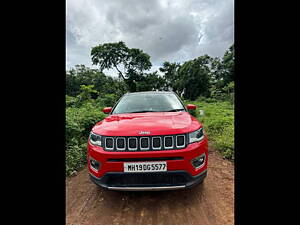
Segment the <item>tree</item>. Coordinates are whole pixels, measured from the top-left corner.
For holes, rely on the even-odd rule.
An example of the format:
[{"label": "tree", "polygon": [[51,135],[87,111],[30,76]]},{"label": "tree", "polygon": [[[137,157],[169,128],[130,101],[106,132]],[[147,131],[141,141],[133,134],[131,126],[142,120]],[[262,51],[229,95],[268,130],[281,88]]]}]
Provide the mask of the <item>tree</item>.
[{"label": "tree", "polygon": [[91,57],[93,65],[99,65],[101,72],[105,69],[110,69],[114,68],[118,71],[119,77],[123,79],[128,86],[129,91],[136,91],[136,82],[140,81],[142,75],[144,70],[149,70],[152,65],[150,61],[150,56],[139,49],[133,48],[128,48],[123,41],[115,43],[107,43],[93,47],[91,51]]},{"label": "tree", "polygon": [[223,54],[225,55],[221,58],[223,59],[216,58],[212,59],[211,78],[211,87],[210,91],[213,98],[224,99],[228,99],[228,95],[229,96],[231,100],[233,95],[234,89],[234,63],[235,59],[234,54],[234,45],[233,45]]},{"label": "tree", "polygon": [[93,89],[97,91],[92,93],[90,98],[95,99],[100,96],[104,96],[106,94],[114,94],[118,97],[122,96],[123,94],[127,92],[127,87],[125,83],[121,79],[113,78],[104,74],[97,69],[92,69],[83,65],[76,65],[75,68],[70,69],[66,74],[66,95],[74,97],[78,95],[82,92],[81,85],[94,85]]},{"label": "tree", "polygon": [[179,78],[178,73],[179,67],[180,69],[180,64],[178,63],[171,63],[167,61],[166,60],[163,64],[163,66],[159,68],[160,71],[164,73],[165,84],[166,88],[170,88],[174,91],[176,92],[178,88],[178,82],[177,82]]},{"label": "tree", "polygon": [[[151,68],[150,56],[139,49],[127,47],[124,42],[119,42],[115,43],[106,43],[92,48],[91,53],[92,63],[101,67],[98,69],[91,69],[82,65],[77,65],[66,73],[66,87],[67,95],[74,97],[81,93],[80,85],[94,85],[93,89],[97,91],[90,94],[92,99],[101,98],[105,98],[105,95],[113,95],[118,98],[128,91],[132,92],[137,91],[162,90],[171,89],[179,95],[185,98],[193,100],[200,96],[224,99],[234,94],[234,45],[230,46],[222,58],[213,58],[207,55],[201,56],[192,60],[187,61],[182,64],[174,62],[165,61],[159,69],[164,75],[160,76],[157,71],[152,73],[146,73],[145,71]],[[117,69],[120,78],[115,78],[105,75],[102,71],[105,69]]]},{"label": "tree", "polygon": [[190,99],[191,100],[195,100],[197,97],[202,96],[208,97],[210,93],[209,91],[210,85],[210,65],[211,59],[208,55],[204,55],[197,58],[196,59],[185,62],[180,68],[178,72],[178,76],[180,80],[180,82],[178,82],[178,91],[183,93],[184,98]]},{"label": "tree", "polygon": [[223,57],[223,77],[225,86],[229,84],[230,82],[234,81],[234,68],[235,56],[234,45],[232,45],[225,53]]},{"label": "tree", "polygon": [[217,88],[221,89],[228,85],[229,83],[234,81],[234,60],[235,62],[234,53],[234,45],[232,45],[224,54],[223,59],[215,58],[212,61],[212,77],[214,78],[214,82]]},{"label": "tree", "polygon": [[[107,77],[97,69],[90,69],[90,68],[83,65],[75,65],[75,68],[70,69],[66,74],[66,94],[73,97],[77,95],[81,92],[80,85],[94,85],[94,89],[98,92],[102,90],[104,85],[107,81]],[[94,94],[93,97],[97,97]]]},{"label": "tree", "polygon": [[163,77],[160,77],[157,73],[157,71],[154,71],[156,72],[144,74],[139,82],[136,83],[136,90],[139,91],[146,91],[161,90],[163,89],[165,85],[165,81]]},{"label": "tree", "polygon": [[90,99],[91,99],[93,94],[97,94],[99,93],[95,90],[94,89],[94,85],[80,85],[80,87],[81,93],[76,97],[78,98],[80,103],[81,103]]}]

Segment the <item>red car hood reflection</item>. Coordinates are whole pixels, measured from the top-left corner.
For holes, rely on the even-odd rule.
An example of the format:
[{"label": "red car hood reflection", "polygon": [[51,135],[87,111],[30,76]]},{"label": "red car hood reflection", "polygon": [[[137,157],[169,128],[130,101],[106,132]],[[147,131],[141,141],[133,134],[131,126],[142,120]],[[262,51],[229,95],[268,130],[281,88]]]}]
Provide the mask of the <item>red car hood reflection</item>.
[{"label": "red car hood reflection", "polygon": [[139,113],[117,114],[113,114],[109,116],[95,125],[92,130],[94,133],[106,136],[142,136],[139,132],[147,132],[144,136],[151,135],[169,135],[173,134],[186,133],[194,131],[200,128],[200,123],[193,117],[187,112],[149,112],[145,113]]}]

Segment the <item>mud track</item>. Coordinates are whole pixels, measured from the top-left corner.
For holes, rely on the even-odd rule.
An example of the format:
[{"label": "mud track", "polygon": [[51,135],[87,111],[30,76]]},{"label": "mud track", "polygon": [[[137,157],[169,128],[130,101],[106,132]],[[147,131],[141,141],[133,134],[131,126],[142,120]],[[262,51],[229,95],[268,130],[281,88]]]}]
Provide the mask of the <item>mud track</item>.
[{"label": "mud track", "polygon": [[89,180],[87,168],[85,168],[74,177],[66,179],[66,221],[68,225],[128,225],[178,225],[186,224],[201,225],[234,225],[234,166],[232,162],[222,159],[222,157],[216,150],[209,150],[209,163],[208,174],[202,185],[196,187],[191,189],[184,190],[157,192],[121,192],[107,191],[97,186]]}]

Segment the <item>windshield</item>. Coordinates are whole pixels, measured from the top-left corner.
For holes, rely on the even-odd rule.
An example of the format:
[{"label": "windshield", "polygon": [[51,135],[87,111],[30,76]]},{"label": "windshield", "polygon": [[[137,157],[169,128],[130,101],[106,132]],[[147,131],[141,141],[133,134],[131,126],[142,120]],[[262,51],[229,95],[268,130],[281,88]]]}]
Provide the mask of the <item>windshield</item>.
[{"label": "windshield", "polygon": [[185,111],[185,108],[175,94],[169,93],[165,94],[153,93],[142,93],[140,94],[135,94],[125,95],[116,106],[111,114],[130,113],[155,112],[168,112]]}]

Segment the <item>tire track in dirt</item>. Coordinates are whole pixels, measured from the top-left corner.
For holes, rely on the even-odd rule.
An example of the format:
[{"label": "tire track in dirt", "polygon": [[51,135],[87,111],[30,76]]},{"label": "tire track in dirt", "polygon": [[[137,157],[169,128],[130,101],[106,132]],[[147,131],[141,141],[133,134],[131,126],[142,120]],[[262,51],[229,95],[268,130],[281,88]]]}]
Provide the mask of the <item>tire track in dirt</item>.
[{"label": "tire track in dirt", "polygon": [[179,224],[198,225],[234,225],[234,167],[232,162],[222,159],[222,157],[216,150],[209,150],[209,156],[208,174],[203,184],[191,189],[173,191],[155,192],[117,192],[105,190],[97,186],[89,180],[87,168],[85,168],[81,171],[75,177],[67,178],[66,183],[66,225],[132,225],[175,225]]}]

